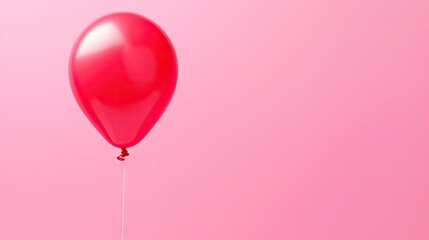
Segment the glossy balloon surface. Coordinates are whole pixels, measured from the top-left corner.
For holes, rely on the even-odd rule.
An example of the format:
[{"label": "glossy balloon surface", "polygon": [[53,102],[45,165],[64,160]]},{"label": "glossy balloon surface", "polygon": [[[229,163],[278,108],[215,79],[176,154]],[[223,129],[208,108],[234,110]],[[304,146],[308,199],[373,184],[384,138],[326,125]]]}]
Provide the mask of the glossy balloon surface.
[{"label": "glossy balloon surface", "polygon": [[116,13],[104,17],[91,24],[79,37],[72,51],[69,66],[70,82],[75,97],[80,107],[89,120],[107,141],[113,145],[120,148],[131,147],[143,139],[159,119],[167,107],[173,95],[176,85],[178,71],[176,55],[173,47],[167,36],[156,24],[144,17],[129,13]]}]

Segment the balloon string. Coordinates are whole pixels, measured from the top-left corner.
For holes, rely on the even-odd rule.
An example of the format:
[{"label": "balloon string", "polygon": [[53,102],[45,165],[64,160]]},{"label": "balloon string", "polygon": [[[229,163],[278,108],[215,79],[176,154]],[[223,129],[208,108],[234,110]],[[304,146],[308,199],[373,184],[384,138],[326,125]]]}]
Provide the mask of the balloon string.
[{"label": "balloon string", "polygon": [[126,148],[122,148],[121,155],[120,155],[116,158],[120,161],[124,161],[126,156],[129,156],[129,154]]},{"label": "balloon string", "polygon": [[122,217],[121,234],[121,240],[124,240],[124,236],[125,218],[125,186],[126,172],[125,161],[123,164],[123,168],[122,185]]}]

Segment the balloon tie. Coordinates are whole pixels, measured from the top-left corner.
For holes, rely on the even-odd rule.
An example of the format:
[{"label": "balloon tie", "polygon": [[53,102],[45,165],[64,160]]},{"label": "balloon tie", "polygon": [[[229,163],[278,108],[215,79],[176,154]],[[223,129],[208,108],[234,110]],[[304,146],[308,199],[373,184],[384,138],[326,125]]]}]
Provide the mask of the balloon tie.
[{"label": "balloon tie", "polygon": [[124,161],[126,156],[129,156],[129,154],[126,148],[122,148],[121,155],[120,155],[116,158],[120,161]]}]

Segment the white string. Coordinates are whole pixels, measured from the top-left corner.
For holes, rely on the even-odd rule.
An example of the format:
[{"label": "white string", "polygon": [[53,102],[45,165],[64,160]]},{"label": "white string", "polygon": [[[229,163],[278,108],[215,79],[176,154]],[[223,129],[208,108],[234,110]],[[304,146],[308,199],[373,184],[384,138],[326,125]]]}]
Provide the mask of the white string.
[{"label": "white string", "polygon": [[126,176],[125,165],[125,161],[123,161],[123,170],[122,187],[122,226],[121,240],[124,240],[124,235],[125,211],[125,182]]}]

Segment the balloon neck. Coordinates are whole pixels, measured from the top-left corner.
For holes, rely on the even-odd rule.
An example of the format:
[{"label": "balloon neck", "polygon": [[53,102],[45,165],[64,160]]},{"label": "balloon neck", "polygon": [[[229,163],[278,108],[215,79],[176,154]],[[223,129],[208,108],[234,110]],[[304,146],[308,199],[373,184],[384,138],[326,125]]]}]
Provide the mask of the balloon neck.
[{"label": "balloon neck", "polygon": [[129,154],[126,148],[121,148],[122,152],[121,150],[121,155],[120,155],[116,158],[120,161],[124,161],[126,156],[129,156]]}]

